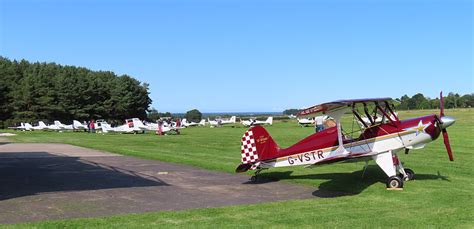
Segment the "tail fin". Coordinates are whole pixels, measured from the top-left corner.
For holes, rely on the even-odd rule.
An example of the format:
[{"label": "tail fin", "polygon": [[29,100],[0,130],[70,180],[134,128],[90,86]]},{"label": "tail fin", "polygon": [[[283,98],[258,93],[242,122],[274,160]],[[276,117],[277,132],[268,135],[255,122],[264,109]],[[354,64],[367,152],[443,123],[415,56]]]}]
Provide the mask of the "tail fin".
[{"label": "tail fin", "polygon": [[27,130],[30,130],[34,127],[29,123],[24,123],[24,125]]},{"label": "tail fin", "polygon": [[242,164],[236,169],[236,172],[244,172],[250,169],[253,170],[259,166],[260,162],[266,160],[271,159],[276,157],[279,150],[279,146],[275,142],[269,134],[263,127],[259,126],[255,126],[246,131],[242,138],[241,143],[241,160]]},{"label": "tail fin", "polygon": [[138,127],[140,129],[146,129],[146,127],[141,120],[137,118],[133,118],[132,121],[133,121],[133,125],[134,127]]},{"label": "tail fin", "polygon": [[232,116],[230,119],[230,122],[235,123],[236,121],[236,116]]},{"label": "tail fin", "polygon": [[273,117],[268,117],[266,121],[265,122],[270,125],[272,125],[273,121]]},{"label": "tail fin", "polygon": [[202,119],[199,124],[201,126],[205,126],[205,124],[206,120],[204,119]]},{"label": "tail fin", "polygon": [[42,121],[40,121],[38,122],[39,126],[39,127],[43,127],[43,128],[48,126]]},{"label": "tail fin", "polygon": [[59,127],[62,127],[63,126],[61,122],[57,120],[55,120],[54,122],[54,126],[55,125]]},{"label": "tail fin", "polygon": [[108,133],[109,131],[113,131],[113,128],[107,123],[101,123],[101,128],[103,133]]},{"label": "tail fin", "polygon": [[83,123],[82,125],[79,121],[76,120],[73,120],[73,128],[76,129],[83,127]]}]

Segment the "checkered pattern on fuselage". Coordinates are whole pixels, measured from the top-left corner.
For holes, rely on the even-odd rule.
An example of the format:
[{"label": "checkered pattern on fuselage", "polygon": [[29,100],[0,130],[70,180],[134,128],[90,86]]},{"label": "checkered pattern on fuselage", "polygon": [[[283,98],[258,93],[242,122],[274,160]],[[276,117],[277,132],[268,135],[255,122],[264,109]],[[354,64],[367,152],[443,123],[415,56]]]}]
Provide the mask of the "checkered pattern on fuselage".
[{"label": "checkered pattern on fuselage", "polygon": [[242,156],[241,161],[244,164],[254,163],[254,162],[258,161],[258,157],[257,150],[254,138],[253,133],[251,130],[247,130],[249,131],[246,131],[242,138],[241,145],[241,152]]}]

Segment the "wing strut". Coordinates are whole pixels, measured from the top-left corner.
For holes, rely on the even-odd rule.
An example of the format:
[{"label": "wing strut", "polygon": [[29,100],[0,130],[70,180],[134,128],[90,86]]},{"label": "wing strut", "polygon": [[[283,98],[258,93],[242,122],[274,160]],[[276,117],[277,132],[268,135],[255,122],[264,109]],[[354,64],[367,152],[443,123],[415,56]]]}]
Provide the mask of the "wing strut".
[{"label": "wing strut", "polygon": [[337,125],[338,139],[338,143],[339,145],[337,149],[331,153],[330,157],[335,156],[348,155],[350,152],[345,149],[343,141],[342,131],[341,124],[340,125],[341,118],[344,114],[350,108],[346,107],[345,108],[339,109],[333,111],[327,112],[327,114],[335,119]]}]

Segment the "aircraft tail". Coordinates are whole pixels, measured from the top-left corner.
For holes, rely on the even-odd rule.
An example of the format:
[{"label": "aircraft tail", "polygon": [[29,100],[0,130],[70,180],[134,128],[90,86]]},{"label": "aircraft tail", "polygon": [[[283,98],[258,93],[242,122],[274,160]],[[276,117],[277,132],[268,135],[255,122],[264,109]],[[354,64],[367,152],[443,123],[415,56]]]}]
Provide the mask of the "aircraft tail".
[{"label": "aircraft tail", "polygon": [[62,127],[63,126],[61,122],[57,120],[55,120],[54,122],[54,126],[55,125],[59,127]]},{"label": "aircraft tail", "polygon": [[260,162],[269,159],[275,158],[279,150],[279,147],[273,139],[265,129],[261,126],[254,126],[245,132],[241,140],[241,164],[236,168],[236,172],[240,173],[249,170],[255,170],[260,164]]},{"label": "aircraft tail", "polygon": [[133,122],[133,126],[135,127],[137,127],[142,130],[148,129],[147,128],[142,121],[137,118],[133,118],[132,120]]},{"label": "aircraft tail", "polygon": [[232,116],[230,119],[231,124],[232,123],[235,123],[236,121],[236,116]]},{"label": "aircraft tail", "polygon": [[76,120],[73,120],[73,128],[76,129],[83,127],[83,123],[82,125],[79,121]]},{"label": "aircraft tail", "polygon": [[28,130],[32,130],[33,128],[33,126],[29,123],[24,123],[24,127]]},{"label": "aircraft tail", "polygon": [[202,119],[199,123],[200,126],[205,126],[205,124],[206,120],[204,119]]},{"label": "aircraft tail", "polygon": [[266,121],[265,122],[270,125],[274,124],[273,123],[273,117],[268,117]]},{"label": "aircraft tail", "polygon": [[39,123],[38,121],[39,127],[46,128],[47,126],[43,121],[39,121]]}]

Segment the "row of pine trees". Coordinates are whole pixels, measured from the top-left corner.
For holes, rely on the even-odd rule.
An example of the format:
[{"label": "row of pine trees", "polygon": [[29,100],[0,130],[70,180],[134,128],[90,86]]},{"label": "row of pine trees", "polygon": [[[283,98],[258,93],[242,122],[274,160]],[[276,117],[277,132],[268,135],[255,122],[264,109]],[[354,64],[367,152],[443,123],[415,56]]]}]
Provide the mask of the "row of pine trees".
[{"label": "row of pine trees", "polygon": [[149,97],[148,84],[139,81],[127,75],[118,76],[114,73],[109,71],[93,71],[85,68],[72,66],[64,66],[53,63],[31,63],[25,60],[18,61],[0,57],[0,128],[22,122],[31,122],[41,120],[49,122],[56,120],[70,122],[74,119],[79,120],[100,119],[122,121],[126,118],[135,117],[144,119],[147,115],[147,111],[152,101]]}]

